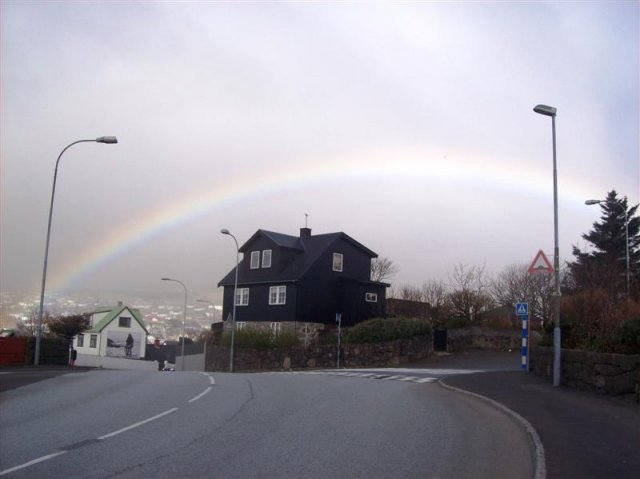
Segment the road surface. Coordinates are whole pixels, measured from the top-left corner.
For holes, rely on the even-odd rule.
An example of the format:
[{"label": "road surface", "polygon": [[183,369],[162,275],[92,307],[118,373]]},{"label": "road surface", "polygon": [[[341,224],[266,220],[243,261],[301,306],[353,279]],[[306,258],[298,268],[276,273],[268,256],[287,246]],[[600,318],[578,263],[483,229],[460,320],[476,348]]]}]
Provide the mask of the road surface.
[{"label": "road surface", "polygon": [[530,478],[534,476],[533,444],[523,427],[502,411],[476,398],[444,389],[434,379],[442,375],[427,371],[411,374],[401,370],[377,372],[277,373],[243,374],[95,370],[87,372],[67,374],[0,393],[0,476],[11,478],[360,478]]}]

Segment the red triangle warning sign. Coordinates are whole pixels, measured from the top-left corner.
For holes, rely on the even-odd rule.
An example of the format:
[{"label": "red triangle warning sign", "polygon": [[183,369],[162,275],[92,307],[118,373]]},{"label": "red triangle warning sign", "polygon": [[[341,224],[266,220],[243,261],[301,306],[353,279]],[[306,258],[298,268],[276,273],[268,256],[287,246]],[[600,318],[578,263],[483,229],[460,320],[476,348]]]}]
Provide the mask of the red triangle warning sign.
[{"label": "red triangle warning sign", "polygon": [[548,274],[555,272],[553,267],[546,256],[542,250],[540,250],[535,257],[528,270],[529,274],[535,274],[539,273]]}]

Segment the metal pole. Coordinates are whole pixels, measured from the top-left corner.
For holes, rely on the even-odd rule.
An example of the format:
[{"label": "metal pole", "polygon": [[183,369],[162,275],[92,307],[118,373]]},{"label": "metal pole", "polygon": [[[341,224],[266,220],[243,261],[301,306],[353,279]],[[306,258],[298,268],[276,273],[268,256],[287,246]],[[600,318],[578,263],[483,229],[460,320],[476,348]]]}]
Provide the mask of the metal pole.
[{"label": "metal pole", "polygon": [[337,313],[336,315],[336,319],[338,324],[337,335],[337,369],[341,368],[340,367],[340,357],[341,335],[341,313]]},{"label": "metal pole", "polygon": [[236,266],[234,287],[233,302],[233,317],[231,335],[230,362],[230,372],[234,372],[234,346],[236,323],[236,316],[237,290],[238,280],[239,258],[239,247],[236,239],[232,234],[232,238],[233,238],[236,244]]},{"label": "metal pole", "polygon": [[629,243],[629,236],[628,227],[629,225],[626,205],[623,205],[624,211],[625,225],[626,247],[626,284],[627,298],[631,297],[630,296],[630,266]]},{"label": "metal pole", "polygon": [[62,150],[57,159],[55,165],[52,190],[49,211],[45,250],[43,272],[41,284],[40,300],[39,305],[38,319],[36,333],[36,340],[34,358],[34,365],[39,365],[41,345],[43,318],[44,299],[46,282],[49,249],[53,209],[57,177],[58,168],[60,160],[66,150],[77,143],[88,142],[117,143],[116,137],[101,137],[97,139],[79,140],[71,143]]},{"label": "metal pole", "polygon": [[[182,344],[181,348],[182,364],[182,370],[185,370],[184,350],[185,336],[185,327],[187,307],[187,289],[185,284],[181,281],[176,279],[170,278],[160,278],[164,281],[170,281],[179,283],[183,287],[184,291],[184,303],[183,314],[182,329],[181,338]],[[177,362],[177,348],[176,350],[176,364]]]},{"label": "metal pole", "polygon": [[557,176],[556,145],[555,113],[552,117],[553,164],[553,184],[554,206],[554,264],[555,282],[554,305],[554,317],[555,321],[554,330],[554,354],[553,377],[553,385],[558,387],[561,383],[561,339],[560,316],[560,272],[559,249],[558,205]]},{"label": "metal pole", "polygon": [[239,246],[237,240],[234,235],[230,233],[228,229],[222,229],[221,233],[229,236],[233,238],[236,246],[236,259],[235,280],[234,284],[232,316],[231,335],[230,360],[230,372],[234,372],[234,342],[235,338],[236,318],[236,310],[238,277],[239,263]]},{"label": "metal pole", "polygon": [[187,289],[185,285],[181,283],[184,288],[184,301],[183,316],[181,341],[182,343],[181,349],[182,371],[185,371],[185,356],[184,352],[185,344],[185,328],[187,309]]}]

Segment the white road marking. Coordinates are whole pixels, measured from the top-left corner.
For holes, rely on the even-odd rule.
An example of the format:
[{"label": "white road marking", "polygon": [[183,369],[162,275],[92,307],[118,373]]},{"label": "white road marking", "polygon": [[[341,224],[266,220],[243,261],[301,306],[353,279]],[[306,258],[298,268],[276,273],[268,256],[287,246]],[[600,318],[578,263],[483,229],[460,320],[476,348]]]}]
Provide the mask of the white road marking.
[{"label": "white road marking", "polygon": [[[420,377],[416,376],[394,375],[378,374],[370,372],[356,372],[359,371],[370,371],[368,370],[358,370],[336,371],[326,370],[324,371],[303,371],[281,372],[271,372],[271,374],[295,374],[318,375],[327,375],[345,377],[355,377],[367,379],[375,379],[385,381],[391,380],[418,383],[429,383],[437,381],[438,377]],[[384,369],[384,371],[396,371],[399,369]],[[407,369],[407,371],[417,372],[417,369]]]},{"label": "white road marking", "polygon": [[212,390],[212,388],[213,387],[209,386],[203,392],[188,401],[191,403],[196,401]]},{"label": "white road marking", "polygon": [[158,419],[169,414],[174,412],[178,410],[178,408],[173,408],[157,415],[131,425],[121,429],[105,435],[101,436],[96,439],[101,440],[107,439],[122,433],[140,426],[147,423]]},{"label": "white road marking", "polygon": [[48,460],[66,453],[68,451],[60,451],[55,453],[44,456],[41,457],[28,462],[0,472],[0,476],[8,474],[16,471],[36,464]]},{"label": "white road marking", "polygon": [[[97,438],[97,440],[104,440],[115,436],[153,421],[168,415],[178,410],[180,408],[173,408],[154,416],[130,425],[121,429],[104,435]],[[37,458],[23,464],[15,466],[6,470],[0,471],[0,477],[11,473],[51,459],[69,452],[66,450],[62,450],[57,452]],[[211,385],[205,389],[202,393],[189,400],[190,403],[195,402],[206,394],[211,391],[213,385],[215,385],[215,380],[213,376],[205,373],[201,373],[208,377]]]},{"label": "white road marking", "polygon": [[207,377],[208,377],[210,385],[215,385],[215,381],[214,376],[209,373],[201,372],[199,373]]}]

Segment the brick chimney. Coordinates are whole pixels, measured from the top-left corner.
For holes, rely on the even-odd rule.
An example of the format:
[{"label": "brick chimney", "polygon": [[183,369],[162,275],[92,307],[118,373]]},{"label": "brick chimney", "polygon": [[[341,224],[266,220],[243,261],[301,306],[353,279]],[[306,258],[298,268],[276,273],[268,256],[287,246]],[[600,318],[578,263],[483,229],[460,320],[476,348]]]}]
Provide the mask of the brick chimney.
[{"label": "brick chimney", "polygon": [[302,228],[300,228],[300,238],[302,239],[306,239],[311,237],[311,229],[306,227]]}]

